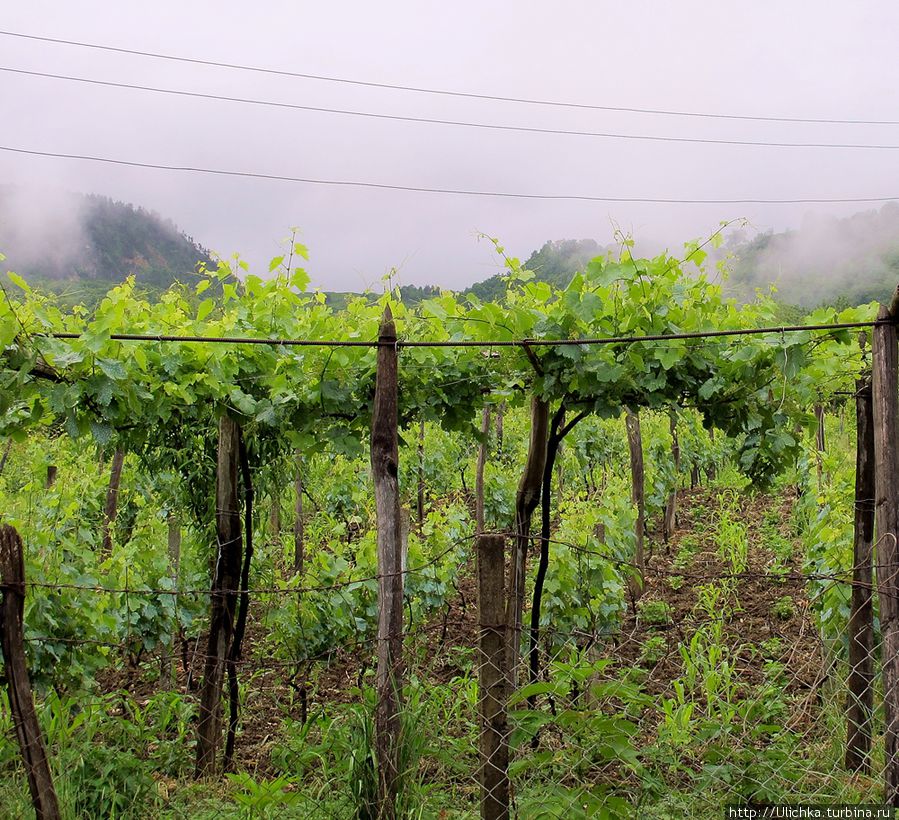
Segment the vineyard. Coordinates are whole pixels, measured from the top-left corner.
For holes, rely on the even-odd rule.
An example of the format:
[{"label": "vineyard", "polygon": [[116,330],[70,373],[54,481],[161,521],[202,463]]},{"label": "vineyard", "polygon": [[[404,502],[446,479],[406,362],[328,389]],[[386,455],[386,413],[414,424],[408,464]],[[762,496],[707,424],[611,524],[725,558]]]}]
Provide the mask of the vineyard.
[{"label": "vineyard", "polygon": [[719,272],[705,272],[706,244],[689,243],[683,257],[633,258],[626,240],[619,256],[594,258],[564,289],[552,288],[505,254],[507,295],[501,304],[445,293],[409,308],[392,292],[353,299],[338,311],[308,289],[304,247],[291,241],[262,279],[236,258],[147,302],[129,281],[112,289],[96,308],[65,311],[12,272],[0,308],[0,485],[4,514],[0,537],[5,682],[0,710],[0,800],[7,816],[67,817],[626,818],[720,817],[724,805],[776,802],[899,804],[899,475],[895,308],[821,309],[786,327],[782,306],[766,293],[742,304],[723,298]]}]

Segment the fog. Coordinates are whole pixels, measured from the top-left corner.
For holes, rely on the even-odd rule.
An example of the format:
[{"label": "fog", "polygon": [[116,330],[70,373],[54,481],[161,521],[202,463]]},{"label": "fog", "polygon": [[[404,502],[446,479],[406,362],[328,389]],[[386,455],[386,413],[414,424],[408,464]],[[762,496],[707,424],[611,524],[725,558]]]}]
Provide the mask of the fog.
[{"label": "fog", "polygon": [[[89,241],[85,231],[86,199],[52,187],[40,186],[0,186],[0,251],[7,254],[6,266],[18,270],[40,269],[60,278],[66,275],[67,268],[82,257]],[[11,248],[16,250],[11,256]]]},{"label": "fog", "polygon": [[[337,4],[274,2],[253,5],[161,2],[147,5],[33,2],[7,5],[0,29],[291,71],[478,93],[634,107],[789,117],[895,119],[899,106],[899,62],[895,59],[899,9],[889,2],[842,4],[761,2],[741,7],[703,3],[437,3]],[[808,149],[650,142],[485,130],[268,108],[102,87],[0,72],[1,146],[146,162],[333,180],[518,193],[686,199],[858,198],[899,196],[899,150]],[[685,240],[710,235],[724,219],[747,218],[752,232],[814,226],[811,243],[831,238],[827,218],[848,216],[868,205],[711,205],[545,201],[363,189],[164,171],[0,152],[0,184],[101,194],[158,212],[220,255],[239,252],[261,273],[293,225],[310,249],[312,284],[330,291],[376,287],[386,272],[399,269],[394,281],[460,288],[497,272],[501,262],[477,232],[499,237],[510,253],[524,258],[548,239],[591,237],[607,245],[616,224],[648,245],[680,250]],[[899,144],[899,127],[720,120],[534,106],[403,92],[200,66],[0,36],[0,67],[332,108],[538,127],[699,138]],[[78,241],[76,216],[62,215],[36,195],[17,218],[22,226],[56,224],[61,246]]]}]

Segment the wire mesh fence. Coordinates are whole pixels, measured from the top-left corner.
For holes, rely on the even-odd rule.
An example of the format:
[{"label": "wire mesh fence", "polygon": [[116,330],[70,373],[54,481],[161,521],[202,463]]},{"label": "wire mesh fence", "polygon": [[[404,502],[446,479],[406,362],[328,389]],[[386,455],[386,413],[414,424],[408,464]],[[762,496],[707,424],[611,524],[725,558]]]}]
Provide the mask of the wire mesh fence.
[{"label": "wire mesh fence", "polygon": [[[626,597],[614,615],[587,627],[546,619],[540,636],[538,676],[529,667],[528,629],[524,629],[520,661],[510,669],[504,652],[509,633],[503,588],[490,590],[472,553],[459,565],[455,590],[440,607],[405,625],[398,811],[445,817],[504,817],[505,805],[517,817],[714,817],[726,804],[756,802],[877,802],[883,799],[884,766],[880,635],[864,655],[849,662],[848,639],[825,638],[818,621],[825,590],[851,591],[851,578],[803,571],[802,558],[788,537],[774,544],[759,534],[774,519],[752,499],[732,499],[714,513],[713,527],[699,497],[683,508],[681,526],[668,544],[651,539],[640,594]],[[354,642],[289,657],[272,652],[270,615],[280,607],[339,585],[314,588],[255,587],[245,653],[239,660],[242,713],[230,787],[245,805],[277,804],[299,816],[376,817],[378,792],[373,689],[378,637],[367,631]],[[124,718],[142,725],[140,755],[168,748],[172,759],[159,769],[153,800],[164,803],[177,778],[189,771],[193,740],[191,721],[205,654],[199,628],[197,636],[154,651],[99,674],[95,693],[78,695],[68,706],[44,703],[44,724],[83,713],[95,715],[99,725]],[[155,600],[171,591],[74,585],[87,602],[99,595]],[[121,644],[32,633],[29,643],[124,650]],[[147,714],[164,708],[164,694],[174,694],[183,714],[176,728]],[[67,737],[49,729],[50,756],[65,760]],[[508,537],[500,533],[498,564],[502,584],[508,572]],[[109,726],[91,736],[96,747],[123,742]],[[847,759],[851,711],[864,740]],[[31,585],[28,595],[53,594],[51,582]],[[404,570],[407,581],[429,569],[418,565]],[[179,591],[184,595],[209,595],[200,589]]]}]

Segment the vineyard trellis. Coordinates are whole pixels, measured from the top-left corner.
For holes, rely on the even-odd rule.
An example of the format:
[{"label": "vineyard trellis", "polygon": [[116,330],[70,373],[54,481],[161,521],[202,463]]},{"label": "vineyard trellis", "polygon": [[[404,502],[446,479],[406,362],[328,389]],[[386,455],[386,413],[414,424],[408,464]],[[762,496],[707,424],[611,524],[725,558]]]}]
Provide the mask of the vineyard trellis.
[{"label": "vineyard trellis", "polygon": [[[29,587],[146,597],[209,595],[212,603],[207,651],[193,654],[205,663],[196,763],[198,777],[214,773],[225,675],[231,708],[225,760],[232,760],[237,726],[238,668],[242,665],[241,642],[251,596],[296,596],[363,583],[251,587],[254,481],[269,460],[325,447],[356,453],[371,419],[371,457],[377,500],[378,607],[376,715],[379,817],[394,817],[398,810],[404,681],[403,579],[428,569],[406,565],[398,488],[398,442],[403,430],[427,421],[483,439],[490,406],[513,401],[530,409],[528,452],[506,538],[478,529],[476,542],[483,567],[480,608],[482,728],[480,774],[485,816],[507,817],[516,789],[509,785],[507,707],[527,703],[518,728],[538,750],[543,727],[554,725],[559,738],[574,734],[584,700],[622,701],[634,693],[601,677],[610,659],[596,656],[589,667],[559,684],[560,655],[540,650],[546,628],[540,605],[552,547],[592,552],[624,572],[635,626],[654,599],[644,595],[652,579],[675,577],[692,589],[714,581],[736,595],[735,582],[844,584],[858,596],[850,623],[872,618],[870,566],[876,573],[884,645],[885,781],[887,802],[899,806],[899,756],[893,643],[897,638],[896,477],[898,472],[895,308],[883,308],[875,320],[852,310],[804,325],[745,327],[746,320],[771,317],[770,302],[737,310],[703,277],[685,276],[674,259],[633,260],[625,254],[620,261],[598,260],[558,295],[538,283],[511,292],[508,308],[476,303],[466,307],[447,294],[424,304],[417,313],[392,303],[408,339],[395,332],[389,296],[372,305],[360,300],[337,318],[319,297],[302,295],[306,277],[290,267],[268,283],[253,276],[238,280],[226,265],[196,287],[198,304],[176,289],[155,308],[133,297],[133,283],[115,289],[84,328],[69,330],[84,316],[63,317],[19,280],[26,296],[18,305],[8,300],[0,319],[4,344],[3,431],[18,436],[56,418],[73,438],[89,432],[100,445],[131,450],[151,468],[166,468],[180,476],[183,504],[214,537],[211,589],[149,589],[32,580]],[[565,437],[585,418],[660,409],[674,432],[679,409],[696,408],[710,426],[742,439],[738,461],[744,472],[761,482],[794,457],[800,447],[795,425],[821,397],[865,377],[849,329],[872,328],[873,420],[878,524],[875,560],[865,563],[864,535],[848,579],[835,572],[765,572],[732,555],[730,572],[692,572],[658,565],[658,556],[606,554],[551,537],[555,459]],[[850,710],[848,764],[860,770],[871,741],[871,673],[860,669],[851,690],[861,712]],[[633,763],[619,747],[630,730],[597,708],[592,719],[612,738],[606,766]],[[526,559],[534,544],[540,552],[529,629],[524,633]],[[870,532],[868,489],[860,484],[856,501],[860,531]],[[215,316],[212,332],[178,335],[152,332],[162,326],[200,327]],[[510,546],[508,586],[497,579],[499,538]],[[871,668],[875,647],[867,639],[850,641],[856,659]],[[598,636],[574,631],[569,636],[586,655],[597,652]],[[692,624],[711,635],[724,615]],[[266,329],[269,339],[215,332]],[[340,326],[354,338],[317,341]],[[639,426],[628,424],[628,437],[642,454]],[[541,508],[540,535],[531,534],[531,516]],[[234,356],[233,347],[247,344],[254,352]],[[512,278],[527,278],[511,259]],[[117,332],[124,322],[140,332]],[[527,665],[520,649],[526,633]]]}]

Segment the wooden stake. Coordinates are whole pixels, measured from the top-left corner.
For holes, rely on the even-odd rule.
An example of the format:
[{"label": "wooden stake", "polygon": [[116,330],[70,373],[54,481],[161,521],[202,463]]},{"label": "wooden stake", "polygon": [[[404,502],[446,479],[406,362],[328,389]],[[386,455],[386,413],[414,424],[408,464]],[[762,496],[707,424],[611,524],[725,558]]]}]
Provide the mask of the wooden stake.
[{"label": "wooden stake", "polygon": [[506,621],[508,625],[506,666],[510,688],[514,690],[517,686],[522,627],[523,604],[525,593],[526,560],[529,546],[532,516],[540,500],[543,472],[545,467],[549,429],[549,403],[534,395],[531,405],[531,425],[529,446],[526,463],[518,486],[516,501],[515,540],[511,559]]},{"label": "wooden stake", "polygon": [[481,434],[482,438],[478,450],[476,469],[475,494],[475,509],[476,533],[481,534],[484,530],[484,474],[487,455],[491,413],[489,405],[485,405],[482,414]]},{"label": "wooden stake", "polygon": [[[178,587],[180,574],[181,547],[182,535],[180,523],[174,511],[169,510],[167,514],[167,542],[169,562],[169,573],[176,591]],[[161,678],[174,684],[177,678],[172,665],[172,659],[174,655],[175,643],[177,635],[173,632],[168,643],[163,643],[161,661]],[[177,591],[172,597],[174,608],[177,614],[179,602]]]},{"label": "wooden stake", "polygon": [[[899,808],[899,539],[899,425],[899,392],[897,335],[895,323],[876,324],[873,330],[872,360],[873,380],[873,408],[875,447],[876,520],[877,537],[876,546],[877,581],[882,639],[882,668],[885,728],[885,803]],[[877,320],[893,319],[889,309],[881,305]]]},{"label": "wooden stake", "polygon": [[24,650],[23,623],[25,585],[23,548],[22,541],[17,531],[9,525],[0,525],[0,575],[3,585],[2,605],[0,605],[0,625],[2,629],[2,647],[12,720],[26,772],[33,805],[37,820],[58,820],[60,814],[40,727],[35,710]]},{"label": "wooden stake", "polygon": [[294,539],[294,572],[301,576],[304,568],[305,548],[304,513],[303,496],[304,490],[302,457],[299,451],[296,455],[295,500],[295,515],[293,531]]},{"label": "wooden stake", "polygon": [[505,563],[503,537],[495,535],[480,535],[477,540],[479,596],[480,647],[479,678],[479,704],[481,720],[480,743],[481,816],[482,820],[506,820],[509,816],[510,791],[507,771],[509,758],[506,706],[506,684],[507,673],[505,667],[506,626],[504,622],[504,581]]},{"label": "wooden stake", "polygon": [[371,439],[371,461],[376,505],[379,615],[378,631],[377,702],[375,718],[379,790],[378,820],[394,820],[396,813],[399,741],[401,728],[402,676],[403,585],[401,547],[402,542],[398,477],[398,358],[395,327],[391,311],[387,306],[380,327]]},{"label": "wooden stake", "polygon": [[823,404],[817,403],[814,407],[814,413],[816,420],[816,432],[815,439],[817,480],[818,484],[818,492],[820,496],[823,491],[823,455],[826,449],[825,434],[825,410]]},{"label": "wooden stake", "polygon": [[242,535],[238,488],[239,444],[239,428],[236,422],[227,416],[220,419],[219,432],[216,497],[216,528],[218,544],[211,594],[211,616],[203,685],[200,703],[195,774],[197,778],[210,776],[214,772],[217,751],[221,738],[221,700],[225,663],[233,639],[237,593],[240,583]]},{"label": "wooden stake", "polygon": [[870,770],[871,728],[874,670],[873,647],[872,555],[875,523],[874,506],[875,483],[874,440],[871,387],[870,379],[859,379],[856,383],[857,438],[853,551],[853,582],[848,624],[849,664],[847,707],[847,740],[845,763],[847,770],[868,774]]},{"label": "wooden stake", "polygon": [[425,495],[425,477],[424,473],[425,455],[425,422],[422,417],[419,424],[417,456],[418,460],[417,491],[417,523],[419,536],[421,535],[424,521]]},{"label": "wooden stake", "polygon": [[636,545],[634,562],[638,570],[639,576],[636,580],[632,579],[630,585],[632,597],[636,600],[642,592],[643,580],[645,572],[644,551],[645,517],[645,476],[641,430],[638,412],[627,409],[625,421],[629,448],[632,480],[632,501],[636,507],[637,515],[635,526]]},{"label": "wooden stake", "polygon": [[271,506],[270,511],[269,522],[272,542],[280,546],[281,542],[281,507],[280,486],[271,491],[270,498]]},{"label": "wooden stake", "polygon": [[679,484],[680,470],[680,449],[677,428],[677,408],[671,408],[669,415],[669,424],[672,441],[672,455],[674,463],[675,484],[672,488],[665,507],[663,525],[663,540],[667,543],[675,531],[677,519],[677,492]]},{"label": "wooden stake", "polygon": [[102,540],[102,553],[105,557],[112,553],[112,527],[117,516],[118,498],[125,455],[124,448],[117,448],[114,453],[110,472],[110,476],[105,503]]},{"label": "wooden stake", "polygon": [[242,646],[245,635],[249,604],[249,574],[254,550],[253,541],[254,500],[255,496],[249,455],[242,429],[238,426],[239,458],[241,479],[244,501],[244,548],[240,574],[240,597],[233,637],[229,649],[227,666],[229,686],[229,720],[223,766],[225,772],[232,769],[239,715],[239,687],[237,671],[237,664],[242,658]]}]

